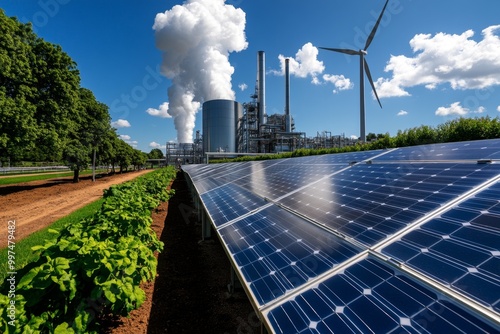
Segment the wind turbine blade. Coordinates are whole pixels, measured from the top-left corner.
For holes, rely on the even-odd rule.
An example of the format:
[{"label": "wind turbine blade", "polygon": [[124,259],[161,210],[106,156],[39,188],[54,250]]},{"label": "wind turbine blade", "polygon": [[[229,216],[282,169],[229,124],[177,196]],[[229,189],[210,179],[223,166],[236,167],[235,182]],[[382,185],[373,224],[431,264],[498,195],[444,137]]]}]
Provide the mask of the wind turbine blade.
[{"label": "wind turbine blade", "polygon": [[367,76],[374,93],[381,108],[382,108],[382,106],[375,88],[371,75],[368,65],[365,58],[364,65],[365,72]]},{"label": "wind turbine blade", "polygon": [[331,48],[319,47],[320,49],[337,52],[352,55],[359,55],[360,53],[359,51],[348,49],[343,49]]},{"label": "wind turbine blade", "polygon": [[386,2],[379,17],[368,38],[365,45],[364,50],[366,51],[371,43],[375,35],[379,25],[382,18],[387,5],[389,1],[390,0],[386,0]]}]

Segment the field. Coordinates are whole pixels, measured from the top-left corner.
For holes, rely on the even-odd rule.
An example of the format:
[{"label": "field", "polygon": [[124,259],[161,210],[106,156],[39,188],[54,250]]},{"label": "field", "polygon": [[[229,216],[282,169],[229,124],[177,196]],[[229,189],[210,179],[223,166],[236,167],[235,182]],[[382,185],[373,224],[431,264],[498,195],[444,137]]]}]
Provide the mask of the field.
[{"label": "field", "polygon": [[[259,324],[245,294],[241,291],[229,297],[226,286],[229,281],[229,262],[219,243],[215,240],[202,243],[198,242],[201,235],[200,227],[193,218],[186,216],[186,208],[189,208],[190,200],[183,177],[181,176],[171,186],[177,193],[168,203],[162,203],[153,214],[153,228],[165,245],[163,252],[158,257],[157,279],[153,282],[145,284],[141,287],[146,291],[147,301],[137,310],[133,311],[129,318],[119,318],[103,319],[102,332],[111,333],[212,333],[260,332]],[[2,198],[0,205],[3,220],[15,219],[19,223],[16,238],[21,238],[41,228],[49,225],[55,220],[82,206],[95,200],[102,195],[102,190],[108,188],[111,184],[123,182],[146,172],[133,172],[127,174],[101,178],[94,184],[86,177],[78,184],[73,184],[67,179],[58,179],[31,182],[14,186],[6,186],[0,187]]]},{"label": "field", "polygon": [[[34,232],[49,225],[56,220],[83,206],[96,200],[102,196],[103,190],[108,188],[112,185],[122,183],[149,172],[147,169],[139,172],[132,172],[99,178],[93,183],[90,176],[84,176],[78,184],[72,183],[72,177],[64,177],[8,185],[0,187],[0,195],[2,199],[0,203],[0,221],[5,224],[10,220],[16,220],[16,239],[21,239]],[[0,242],[0,248],[5,248],[8,239],[2,235]]]}]

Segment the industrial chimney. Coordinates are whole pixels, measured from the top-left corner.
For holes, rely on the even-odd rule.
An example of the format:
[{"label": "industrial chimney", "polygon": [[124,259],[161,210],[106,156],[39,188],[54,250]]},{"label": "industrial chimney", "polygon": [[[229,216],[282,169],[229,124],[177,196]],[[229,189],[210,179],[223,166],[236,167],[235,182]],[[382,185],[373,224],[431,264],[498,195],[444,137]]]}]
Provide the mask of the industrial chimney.
[{"label": "industrial chimney", "polygon": [[257,99],[258,105],[258,112],[259,132],[260,134],[260,127],[266,123],[266,116],[267,118],[265,107],[265,55],[264,51],[258,51],[258,66],[257,79],[258,95]]},{"label": "industrial chimney", "polygon": [[291,124],[290,105],[290,83],[289,62],[290,58],[286,58],[285,61],[285,132],[290,133],[291,131]]}]

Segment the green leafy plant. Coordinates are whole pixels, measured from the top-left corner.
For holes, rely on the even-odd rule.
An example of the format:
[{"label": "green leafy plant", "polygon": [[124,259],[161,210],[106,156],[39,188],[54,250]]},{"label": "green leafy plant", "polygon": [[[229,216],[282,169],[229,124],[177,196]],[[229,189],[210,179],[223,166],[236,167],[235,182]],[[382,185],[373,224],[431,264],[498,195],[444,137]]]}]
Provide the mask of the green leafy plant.
[{"label": "green leafy plant", "polygon": [[[173,195],[173,191],[167,191],[167,187],[177,173],[174,169],[169,167],[155,171],[133,181],[112,187],[105,191],[103,204],[100,209],[94,216],[69,224],[62,229],[55,239],[31,248],[40,254],[37,261],[30,263],[18,272],[20,280],[16,288],[16,329],[8,324],[9,319],[6,313],[1,313],[0,331],[7,333],[79,333],[96,331],[97,320],[99,316],[108,314],[126,316],[130,311],[139,307],[145,301],[145,294],[140,288],[140,282],[153,280],[156,274],[157,261],[154,252],[163,250],[163,246],[151,228],[152,221],[151,214],[153,209]],[[10,298],[0,293],[0,306],[8,305]],[[6,290],[7,286],[2,286],[2,293]]]}]

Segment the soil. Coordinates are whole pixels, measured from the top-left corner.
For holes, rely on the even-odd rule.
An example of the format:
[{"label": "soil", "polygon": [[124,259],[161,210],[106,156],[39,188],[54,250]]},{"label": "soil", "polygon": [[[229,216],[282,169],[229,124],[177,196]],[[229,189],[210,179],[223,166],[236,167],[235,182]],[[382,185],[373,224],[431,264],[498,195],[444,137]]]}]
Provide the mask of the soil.
[{"label": "soil", "polygon": [[[92,176],[80,177],[80,182],[74,184],[72,177],[66,177],[0,186],[0,226],[6,226],[8,221],[15,220],[16,232],[16,240],[22,239],[36,231],[48,226],[58,219],[100,198],[103,194],[103,190],[108,188],[112,185],[129,181],[152,170],[142,170],[115,174],[100,174],[96,177],[96,181],[92,183]],[[7,246],[6,228],[2,228],[0,243],[0,249]]]},{"label": "soil", "polygon": [[[166,333],[215,333],[219,334],[242,333],[261,333],[261,325],[246,295],[240,288],[230,295],[227,286],[230,280],[230,264],[221,244],[217,238],[201,241],[201,226],[198,222],[183,174],[180,172],[170,187],[175,190],[175,195],[167,202],[161,204],[153,213],[153,229],[164,244],[164,249],[158,256],[157,278],[152,282],[146,282],[141,286],[146,293],[146,300],[140,308],[131,312],[129,317],[101,319],[101,333],[118,334],[143,333],[147,334]],[[127,181],[148,171],[141,171],[102,177],[93,183],[90,178],[83,178],[79,184],[73,184],[70,179],[57,179],[33,182],[11,186],[0,187],[0,209],[2,221],[16,219],[16,240],[24,237],[102,196],[102,191],[111,185]]]}]

